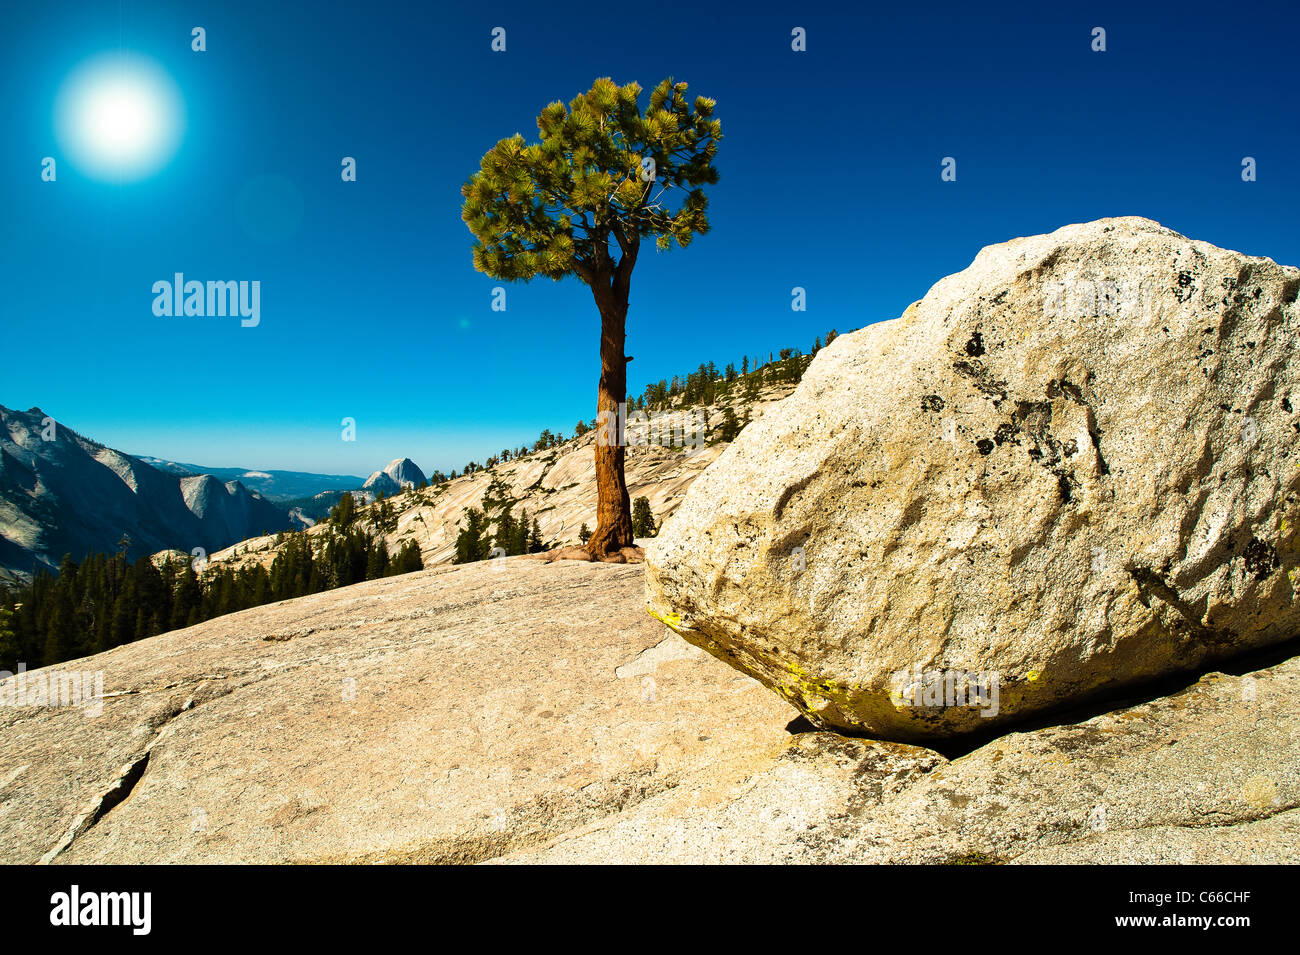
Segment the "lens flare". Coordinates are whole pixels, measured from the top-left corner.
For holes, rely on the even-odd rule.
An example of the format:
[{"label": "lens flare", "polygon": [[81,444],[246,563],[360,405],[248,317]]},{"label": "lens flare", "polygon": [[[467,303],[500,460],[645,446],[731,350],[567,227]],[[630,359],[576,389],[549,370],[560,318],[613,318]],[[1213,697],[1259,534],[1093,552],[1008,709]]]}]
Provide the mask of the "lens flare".
[{"label": "lens flare", "polygon": [[181,94],[167,73],[146,58],[127,53],[110,53],[82,64],[63,84],[56,105],[56,133],[66,155],[77,168],[97,178],[119,181],[140,179],[156,173],[175,153],[184,129],[184,112]]}]

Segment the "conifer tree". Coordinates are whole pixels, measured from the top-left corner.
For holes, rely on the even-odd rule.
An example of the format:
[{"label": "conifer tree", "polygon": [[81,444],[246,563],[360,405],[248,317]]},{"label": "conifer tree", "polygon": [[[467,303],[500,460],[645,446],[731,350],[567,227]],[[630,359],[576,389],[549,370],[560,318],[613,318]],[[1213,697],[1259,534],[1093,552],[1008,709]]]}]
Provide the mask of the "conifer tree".
[{"label": "conifer tree", "polygon": [[173,603],[170,625],[170,629],[180,629],[187,626],[192,612],[201,603],[201,592],[197,577],[190,562],[185,561],[179,572]]},{"label": "conifer tree", "polygon": [[387,574],[389,563],[389,556],[385,540],[381,537],[369,545],[365,573],[365,579],[370,580],[381,578]]},{"label": "conifer tree", "polygon": [[46,624],[46,637],[43,660],[48,664],[65,660],[78,656],[83,648],[76,606],[75,592],[77,573],[77,566],[68,553],[61,561],[58,580],[54,590],[53,611]]},{"label": "conifer tree", "polygon": [[637,498],[634,504],[632,516],[633,532],[636,537],[654,537],[657,530],[648,499],[643,496]]},{"label": "conifer tree", "polygon": [[464,513],[465,525],[458,535],[456,545],[456,555],[453,562],[457,564],[471,563],[485,559],[489,555],[490,547],[487,524],[484,513],[476,508],[465,508]]},{"label": "conifer tree", "polygon": [[22,651],[15,627],[12,610],[0,606],[0,670],[15,672],[20,661]]},{"label": "conifer tree", "polygon": [[723,442],[732,442],[738,434],[741,428],[740,422],[737,418],[731,405],[726,405],[723,409],[723,421],[720,430],[720,437]]},{"label": "conifer tree", "polygon": [[529,519],[528,511],[524,509],[515,524],[510,540],[508,553],[515,555],[528,553]]},{"label": "conifer tree", "polygon": [[622,87],[603,77],[569,103],[553,102],[538,115],[539,141],[528,145],[521,134],[500,141],[482,158],[479,171],[463,186],[463,217],[474,236],[473,257],[475,268],[494,278],[508,281],[577,276],[590,287],[601,318],[601,368],[597,407],[607,425],[595,448],[599,526],[586,546],[593,556],[601,557],[633,542],[621,435],[608,433],[626,390],[625,336],[631,277],[643,239],[653,238],[661,251],[675,242],[682,247],[708,230],[704,187],[719,180],[713,162],[721,135],[720,121],[713,117],[714,101],[701,96],[688,103],[686,84],[666,79],[652,91],[644,114],[637,103],[642,88],[634,82]]},{"label": "conifer tree", "polygon": [[498,520],[495,542],[495,547],[500,549],[509,557],[521,552],[514,549],[515,543],[515,534],[517,523],[511,512],[511,506],[506,503]]},{"label": "conifer tree", "polygon": [[407,540],[402,545],[393,559],[389,563],[388,575],[393,576],[422,570],[424,566],[420,549],[417,543],[413,540]]},{"label": "conifer tree", "polygon": [[355,501],[351,493],[344,491],[338,502],[331,511],[329,517],[330,522],[341,527],[348,527],[355,518]]}]

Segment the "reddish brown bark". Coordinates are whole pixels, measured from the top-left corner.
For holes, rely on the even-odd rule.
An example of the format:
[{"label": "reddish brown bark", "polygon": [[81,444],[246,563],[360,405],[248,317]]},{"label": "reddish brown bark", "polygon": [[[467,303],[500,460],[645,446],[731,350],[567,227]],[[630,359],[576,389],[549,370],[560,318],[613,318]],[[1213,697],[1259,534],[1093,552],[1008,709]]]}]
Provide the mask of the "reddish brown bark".
[{"label": "reddish brown bark", "polygon": [[[626,297],[619,301],[615,291],[598,297],[601,319],[601,372],[598,389],[598,428],[595,452],[595,471],[597,491],[597,527],[587,544],[588,551],[598,560],[633,544],[630,501],[624,474],[625,450],[620,425],[619,406],[626,398],[625,330],[627,306]],[[607,429],[600,429],[601,417],[610,423]],[[601,441],[602,434],[608,434],[613,440]]]}]

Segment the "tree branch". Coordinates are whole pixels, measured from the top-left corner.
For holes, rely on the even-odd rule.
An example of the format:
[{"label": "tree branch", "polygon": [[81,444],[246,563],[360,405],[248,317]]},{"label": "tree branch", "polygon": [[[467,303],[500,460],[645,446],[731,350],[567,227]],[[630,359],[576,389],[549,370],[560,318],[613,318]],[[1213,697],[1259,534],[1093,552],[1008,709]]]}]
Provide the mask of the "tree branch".
[{"label": "tree branch", "polygon": [[613,283],[615,289],[624,299],[630,287],[630,280],[633,268],[636,262],[640,241],[640,234],[633,230],[615,271]]},{"label": "tree branch", "polygon": [[595,280],[594,268],[575,254],[574,259],[574,269],[582,280],[590,286],[594,286]]}]

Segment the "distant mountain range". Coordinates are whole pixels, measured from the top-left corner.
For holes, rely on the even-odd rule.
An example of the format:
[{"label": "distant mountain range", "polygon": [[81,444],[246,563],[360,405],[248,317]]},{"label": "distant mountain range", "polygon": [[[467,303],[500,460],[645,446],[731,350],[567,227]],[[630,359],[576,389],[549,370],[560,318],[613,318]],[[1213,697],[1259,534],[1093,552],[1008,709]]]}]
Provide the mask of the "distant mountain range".
[{"label": "distant mountain range", "polygon": [[141,460],[160,470],[179,475],[209,474],[224,481],[238,481],[246,487],[259,493],[269,500],[282,504],[294,500],[315,495],[324,491],[356,490],[364,484],[363,479],[358,476],[275,470],[263,471],[224,467],[210,467],[170,461],[148,456],[139,456]]},{"label": "distant mountain range", "polygon": [[189,553],[199,546],[209,554],[251,537],[304,527],[312,522],[293,504],[304,498],[321,502],[351,490],[372,500],[380,491],[387,496],[425,481],[425,475],[408,459],[397,459],[365,481],[356,476],[206,467],[129,454],[105,446],[56,423],[38,408],[15,412],[0,405],[0,581],[24,581],[40,570],[55,570],[65,553],[78,560],[93,552],[115,553],[125,536],[129,560],[172,548]]},{"label": "distant mountain range", "polygon": [[99,444],[51,421],[38,407],[22,412],[0,407],[0,579],[24,579],[40,569],[55,569],[66,552],[79,559],[92,552],[116,552],[124,536],[129,559],[171,548],[189,552],[199,546],[210,553],[252,535],[293,529],[287,512],[238,481],[223,482],[214,475],[166,472],[138,458]]}]

